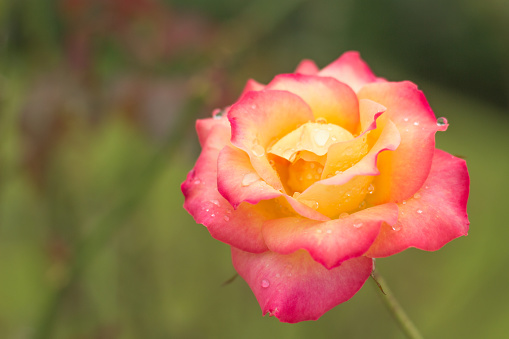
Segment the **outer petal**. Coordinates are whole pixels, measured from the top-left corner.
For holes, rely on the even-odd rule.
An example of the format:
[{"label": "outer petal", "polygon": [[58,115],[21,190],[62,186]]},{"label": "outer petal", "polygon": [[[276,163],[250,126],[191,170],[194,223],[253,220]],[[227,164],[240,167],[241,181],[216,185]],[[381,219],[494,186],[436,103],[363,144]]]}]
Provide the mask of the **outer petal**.
[{"label": "outer petal", "polygon": [[249,79],[246,84],[240,96],[241,97],[246,93],[250,91],[260,91],[264,89],[265,87],[266,86],[262,84],[253,79]]},{"label": "outer petal", "polygon": [[345,53],[335,61],[324,68],[319,73],[320,76],[328,76],[333,77],[338,80],[345,83],[349,86],[357,93],[364,85],[372,82],[383,81],[384,80],[375,76],[369,67],[360,57],[359,53],[355,51],[350,51]]},{"label": "outer petal", "polygon": [[394,230],[389,227],[383,227],[380,234],[367,254],[371,257],[383,257],[392,255],[411,247],[431,251],[436,250],[455,238],[463,235],[467,235],[469,222],[466,211],[469,188],[469,178],[465,161],[440,150],[436,150],[429,176],[420,191],[412,198],[403,203],[398,204],[400,209],[398,223]]},{"label": "outer petal", "polygon": [[277,190],[282,190],[283,186],[276,172],[269,163],[266,153],[267,146],[276,140],[287,134],[302,124],[313,119],[312,113],[308,105],[297,96],[288,92],[266,90],[257,92],[248,92],[229,110],[228,117],[232,127],[232,144],[245,151],[249,156],[252,164],[258,174],[271,186]]},{"label": "outer petal", "polygon": [[399,202],[412,196],[422,185],[428,175],[435,147],[435,134],[437,130],[443,130],[442,126],[438,126],[435,117],[422,92],[411,82],[387,83],[368,84],[358,93],[359,99],[369,99],[388,108],[379,121],[383,124],[383,119],[389,119],[395,123],[401,134],[401,143],[397,150],[383,154],[379,157],[379,167],[381,174],[375,180],[375,185],[380,188],[372,197],[371,204],[378,204],[390,201]]},{"label": "outer petal", "polygon": [[370,248],[378,234],[382,223],[396,224],[398,217],[398,208],[396,204],[385,204],[357,212],[346,217],[324,222],[292,217],[265,221],[262,231],[264,238],[269,250],[282,254],[289,254],[301,249],[306,249],[314,259],[329,269],[339,266],[345,260],[361,256]]},{"label": "outer petal", "polygon": [[[224,118],[217,119],[219,118],[213,118],[201,119],[197,120],[195,125],[200,144],[203,148],[211,132],[215,126],[219,125],[223,128],[226,133],[226,136],[229,137],[230,133],[229,131],[230,127],[228,119]],[[215,138],[213,142],[217,145],[216,146],[221,148],[230,141],[226,138]]]},{"label": "outer petal", "polygon": [[340,82],[333,78],[298,74],[284,74],[276,76],[267,86],[267,89],[286,90],[298,95],[311,107],[315,118],[324,118],[329,122],[340,126],[348,130],[353,133],[357,132],[359,121],[359,104],[356,95],[350,87]]},{"label": "outer petal", "polygon": [[307,59],[303,59],[299,64],[296,69],[294,73],[313,75],[317,74],[319,72],[319,68],[317,66],[314,61]]},{"label": "outer petal", "polygon": [[299,251],[290,255],[282,255],[272,252],[267,252],[260,254],[255,254],[244,252],[232,247],[232,258],[234,267],[250,286],[262,309],[263,314],[269,313],[270,316],[275,316],[282,322],[294,323],[307,320],[316,320],[326,312],[337,305],[350,299],[362,286],[369,276],[372,270],[372,259],[365,257],[359,257],[343,262],[341,266],[328,270],[311,258],[307,252]]},{"label": "outer petal", "polygon": [[229,144],[229,128],[228,123],[216,123],[211,119],[197,123],[203,127],[215,124],[208,132],[208,136],[203,147],[202,152],[194,168],[188,175],[186,180],[181,187],[185,198],[184,207],[194,218],[196,222],[205,225],[213,237],[224,242],[250,252],[262,252],[267,250],[261,232],[262,223],[269,218],[263,210],[247,204],[242,204],[236,211],[219,193],[216,186],[217,176],[216,164],[219,152],[224,145]]}]

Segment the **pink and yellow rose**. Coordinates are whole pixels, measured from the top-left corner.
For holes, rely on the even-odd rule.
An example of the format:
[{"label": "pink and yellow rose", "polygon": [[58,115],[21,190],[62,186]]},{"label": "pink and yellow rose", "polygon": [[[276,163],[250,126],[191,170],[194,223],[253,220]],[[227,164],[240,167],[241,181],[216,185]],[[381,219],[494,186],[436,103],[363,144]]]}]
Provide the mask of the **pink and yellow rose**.
[{"label": "pink and yellow rose", "polygon": [[223,111],[217,110],[212,118],[197,121],[196,127],[203,152],[182,186],[186,210],[200,223],[206,226],[213,237],[230,245],[234,267],[252,289],[263,311],[285,322],[296,322],[316,319],[335,306],[349,299],[361,288],[373,270],[373,258],[390,256],[411,247],[433,251],[455,238],[467,234],[469,222],[466,211],[469,188],[469,178],[465,161],[435,148],[435,132],[447,130],[446,119],[436,119],[422,92],[412,82],[390,82],[375,76],[357,52],[348,52],[320,71],[312,61],[304,60],[292,74],[279,74],[266,86],[250,80],[239,100]]}]

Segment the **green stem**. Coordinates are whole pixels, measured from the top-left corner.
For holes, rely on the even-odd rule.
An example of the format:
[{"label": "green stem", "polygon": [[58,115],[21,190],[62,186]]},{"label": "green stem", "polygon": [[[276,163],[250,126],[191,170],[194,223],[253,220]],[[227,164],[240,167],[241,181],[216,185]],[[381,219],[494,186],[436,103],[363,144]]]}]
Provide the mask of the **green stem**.
[{"label": "green stem", "polygon": [[413,339],[422,339],[422,336],[416,327],[410,319],[402,307],[399,303],[395,298],[392,292],[389,288],[386,282],[377,271],[374,270],[371,275],[373,279],[382,293],[381,298],[393,317],[397,322],[402,330],[408,338]]}]

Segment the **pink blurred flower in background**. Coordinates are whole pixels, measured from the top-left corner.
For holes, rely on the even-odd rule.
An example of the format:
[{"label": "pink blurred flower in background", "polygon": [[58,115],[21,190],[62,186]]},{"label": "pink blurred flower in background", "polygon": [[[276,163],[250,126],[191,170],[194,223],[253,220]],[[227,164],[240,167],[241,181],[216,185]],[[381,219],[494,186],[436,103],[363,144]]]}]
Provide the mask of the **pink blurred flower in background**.
[{"label": "pink blurred flower in background", "polygon": [[374,258],[390,256],[411,247],[433,251],[455,238],[467,234],[469,222],[466,211],[469,188],[469,178],[465,161],[435,148],[435,132],[447,130],[448,123],[444,118],[436,119],[422,92],[411,82],[390,82],[375,76],[357,52],[348,52],[320,71],[312,61],[304,60],[293,74],[279,74],[266,86],[250,80],[239,100],[227,109],[215,112],[213,117],[197,121],[196,127],[203,152],[182,186],[186,209],[198,223],[205,225],[214,238],[231,245],[234,267],[252,289],[263,311],[290,323],[317,319],[331,308],[351,298],[362,286],[372,272]]}]

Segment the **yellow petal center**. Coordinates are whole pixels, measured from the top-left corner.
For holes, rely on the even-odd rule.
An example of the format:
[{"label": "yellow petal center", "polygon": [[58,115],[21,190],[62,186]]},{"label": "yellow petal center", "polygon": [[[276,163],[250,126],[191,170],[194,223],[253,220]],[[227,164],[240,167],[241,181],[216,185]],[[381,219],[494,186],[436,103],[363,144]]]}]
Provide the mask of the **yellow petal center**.
[{"label": "yellow petal center", "polygon": [[320,156],[327,154],[329,146],[335,143],[345,141],[352,140],[353,136],[349,131],[339,126],[332,124],[326,124],[315,122],[309,122],[302,125],[279,140],[269,148],[268,152],[286,159],[291,162],[295,162],[297,153],[301,151],[308,151]]}]

